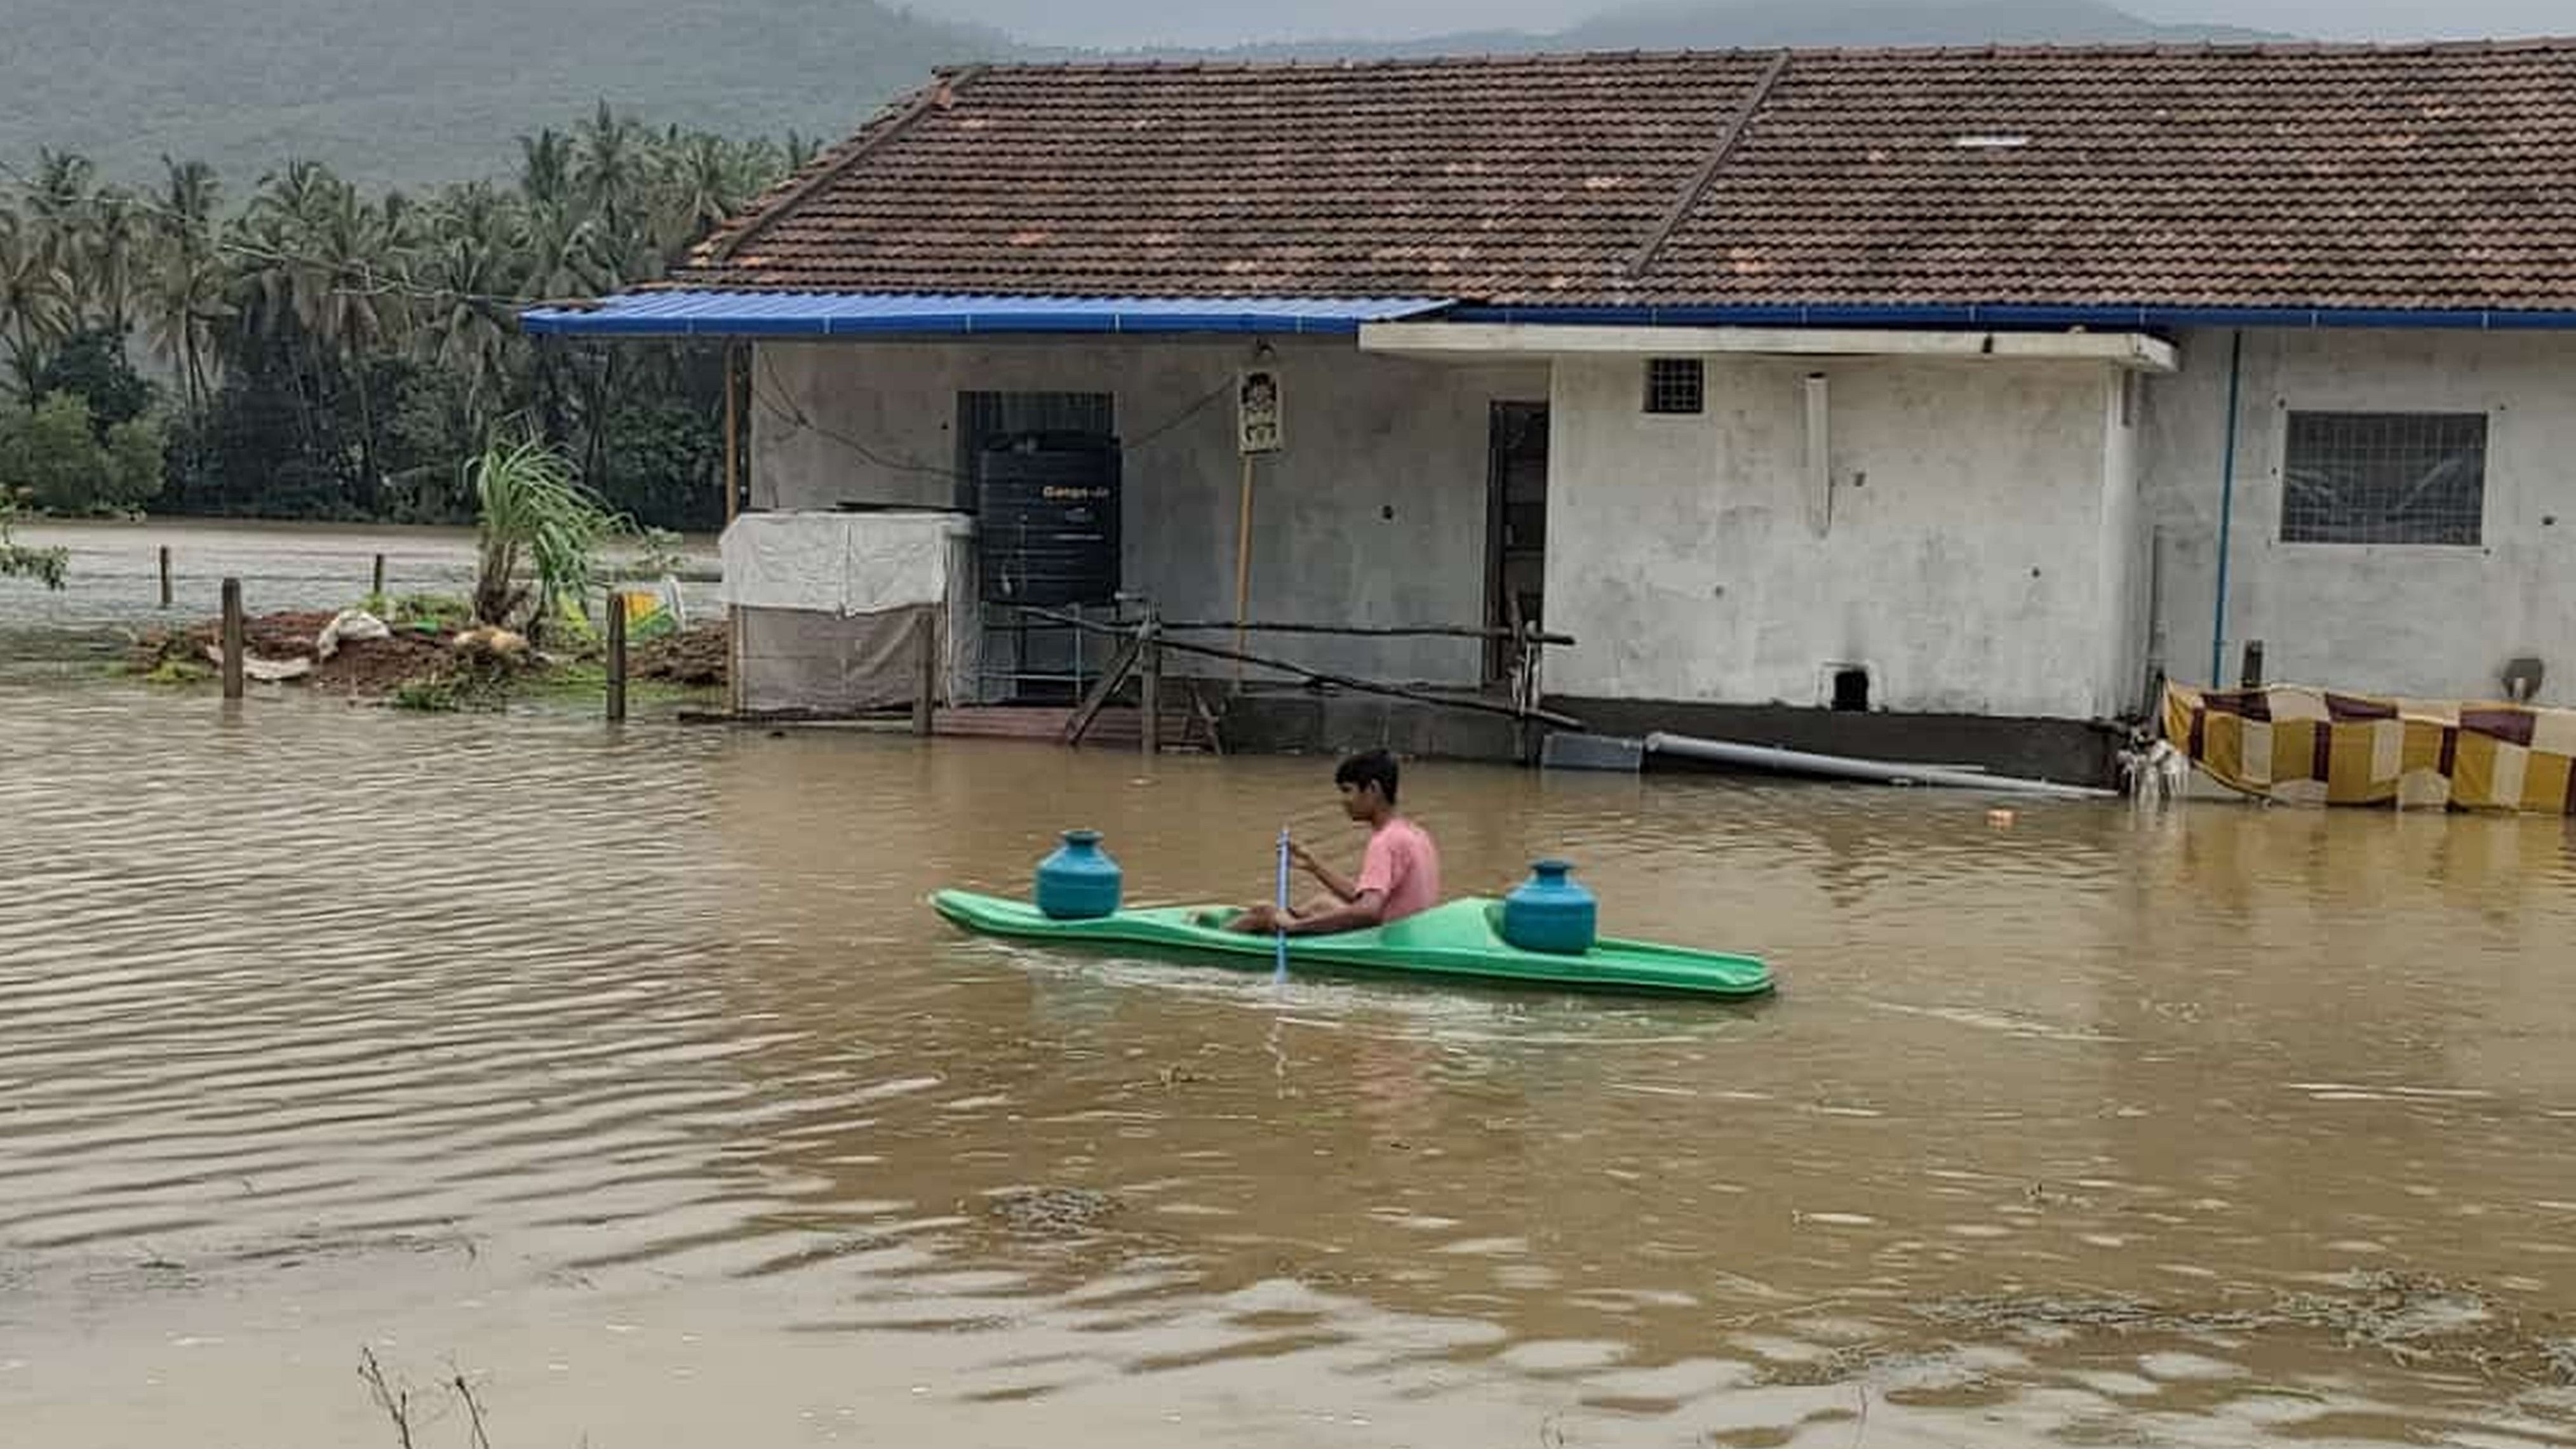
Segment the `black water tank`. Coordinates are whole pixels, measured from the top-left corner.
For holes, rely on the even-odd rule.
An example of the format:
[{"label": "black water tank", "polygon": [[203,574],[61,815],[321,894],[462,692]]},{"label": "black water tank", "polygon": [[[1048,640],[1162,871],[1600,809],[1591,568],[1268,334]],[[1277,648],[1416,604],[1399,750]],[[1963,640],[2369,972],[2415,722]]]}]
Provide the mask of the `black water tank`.
[{"label": "black water tank", "polygon": [[1120,448],[1115,438],[1083,433],[1026,433],[994,441],[978,455],[978,550],[984,600],[1043,606],[1111,603],[1120,585]]}]

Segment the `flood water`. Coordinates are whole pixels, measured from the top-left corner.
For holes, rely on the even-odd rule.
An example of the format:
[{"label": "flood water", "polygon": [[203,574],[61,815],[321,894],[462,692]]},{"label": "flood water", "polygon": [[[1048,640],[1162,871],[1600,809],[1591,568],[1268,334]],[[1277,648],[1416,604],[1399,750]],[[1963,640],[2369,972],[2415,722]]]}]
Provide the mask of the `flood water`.
[{"label": "flood water", "polygon": [[2565,821],[2188,807],[2029,805],[1998,830],[1982,800],[1932,793],[1417,767],[1406,792],[1443,845],[1452,890],[1498,888],[1540,852],[1575,858],[1617,932],[1762,953],[1783,989],[1761,1005],[1555,997],[1250,974],[999,944],[954,933],[923,902],[942,884],[1017,891],[1059,826],[1102,827],[1137,900],[1260,896],[1283,817],[1352,854],[1319,761],[1134,758],[852,732],[606,726],[572,716],[413,716],[266,693],[231,711],[206,695],[0,674],[0,1443],[36,1446],[392,1446],[396,1435],[356,1371],[372,1352],[425,1445],[495,1444],[1382,1445],[2545,1444],[2576,1436],[2576,875]]},{"label": "flood water", "polygon": [[[22,520],[12,524],[13,539],[26,546],[64,549],[68,555],[68,588],[52,592],[21,581],[0,580],[0,635],[10,653],[59,652],[61,636],[155,627],[216,616],[224,577],[241,578],[248,612],[336,610],[359,605],[372,587],[374,558],[384,557],[388,595],[471,593],[477,570],[475,534],[466,528],[198,519],[154,519],[144,522],[88,520]],[[692,535],[675,546],[693,577],[715,565],[715,540]],[[699,614],[717,609],[714,584],[692,581],[681,586],[684,606]],[[160,554],[170,550],[173,607],[159,608]],[[609,556],[626,557],[632,549],[617,548]]]}]

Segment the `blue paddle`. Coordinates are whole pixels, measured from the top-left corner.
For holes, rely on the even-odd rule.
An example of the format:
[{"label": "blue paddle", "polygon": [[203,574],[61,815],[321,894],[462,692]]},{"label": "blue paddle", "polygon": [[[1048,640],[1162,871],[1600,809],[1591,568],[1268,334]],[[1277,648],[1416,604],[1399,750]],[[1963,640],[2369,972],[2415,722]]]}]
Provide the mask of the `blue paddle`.
[{"label": "blue paddle", "polygon": [[1285,982],[1288,968],[1288,951],[1285,927],[1288,909],[1289,887],[1290,837],[1288,827],[1284,824],[1278,838],[1275,910],[1275,959],[1274,982]]}]

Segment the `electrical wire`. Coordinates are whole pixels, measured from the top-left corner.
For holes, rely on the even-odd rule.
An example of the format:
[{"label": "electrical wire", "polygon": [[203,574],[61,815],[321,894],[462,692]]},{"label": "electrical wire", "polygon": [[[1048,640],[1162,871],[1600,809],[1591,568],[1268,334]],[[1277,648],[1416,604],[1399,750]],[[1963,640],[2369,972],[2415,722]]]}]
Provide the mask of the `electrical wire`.
[{"label": "electrical wire", "polygon": [[[870,464],[889,471],[939,477],[958,482],[974,483],[975,478],[950,467],[886,457],[857,439],[816,422],[797,406],[776,374],[774,359],[765,352],[758,352],[759,364],[770,385],[765,391],[755,379],[754,401],[774,418],[839,445]],[[1191,420],[1219,398],[1231,392],[1235,384],[1229,379],[1184,406],[1180,411],[1132,439],[1121,439],[1121,453],[1134,455]]]}]

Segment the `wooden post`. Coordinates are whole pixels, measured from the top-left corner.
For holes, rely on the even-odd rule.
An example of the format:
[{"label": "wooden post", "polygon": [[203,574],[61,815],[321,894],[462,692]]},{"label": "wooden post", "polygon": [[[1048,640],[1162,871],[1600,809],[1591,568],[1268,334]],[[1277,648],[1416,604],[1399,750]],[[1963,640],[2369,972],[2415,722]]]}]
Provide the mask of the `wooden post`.
[{"label": "wooden post", "polygon": [[612,587],[608,592],[607,618],[606,717],[610,722],[621,722],[627,718],[628,653],[626,612],[620,591]]},{"label": "wooden post", "polygon": [[1162,653],[1157,636],[1159,630],[1151,611],[1140,628],[1139,637],[1142,644],[1140,687],[1141,709],[1141,751],[1149,762],[1159,754],[1161,727],[1161,667]]},{"label": "wooden post", "polygon": [[747,711],[747,624],[743,607],[729,603],[726,607],[727,619],[727,705],[729,714],[739,717]]},{"label": "wooden post", "polygon": [[372,562],[372,577],[370,598],[380,601],[384,599],[386,584],[386,565],[385,556],[381,553],[375,553]]},{"label": "wooden post", "polygon": [[174,602],[172,549],[164,544],[158,551],[159,579],[160,589],[159,606],[164,609],[172,608]]},{"label": "wooden post", "polygon": [[933,611],[925,609],[918,616],[915,631],[918,678],[912,723],[915,735],[928,738],[934,731],[936,702],[940,679],[937,618]]},{"label": "wooden post", "polygon": [[235,577],[227,577],[221,583],[221,673],[223,697],[228,700],[240,700],[244,695],[245,653],[246,649],[241,581]]},{"label": "wooden post", "polygon": [[[1248,453],[1242,457],[1238,529],[1238,551],[1235,596],[1235,652],[1239,655],[1245,652],[1246,640],[1245,624],[1248,617],[1249,555],[1252,542],[1252,510],[1254,471],[1254,457]],[[1237,658],[1234,673],[1236,690],[1240,692],[1243,681],[1243,661]]]},{"label": "wooden post", "polygon": [[2253,689],[2262,687],[2264,680],[2264,642],[2258,639],[2248,641],[2243,649],[2240,677],[2240,689]]}]

